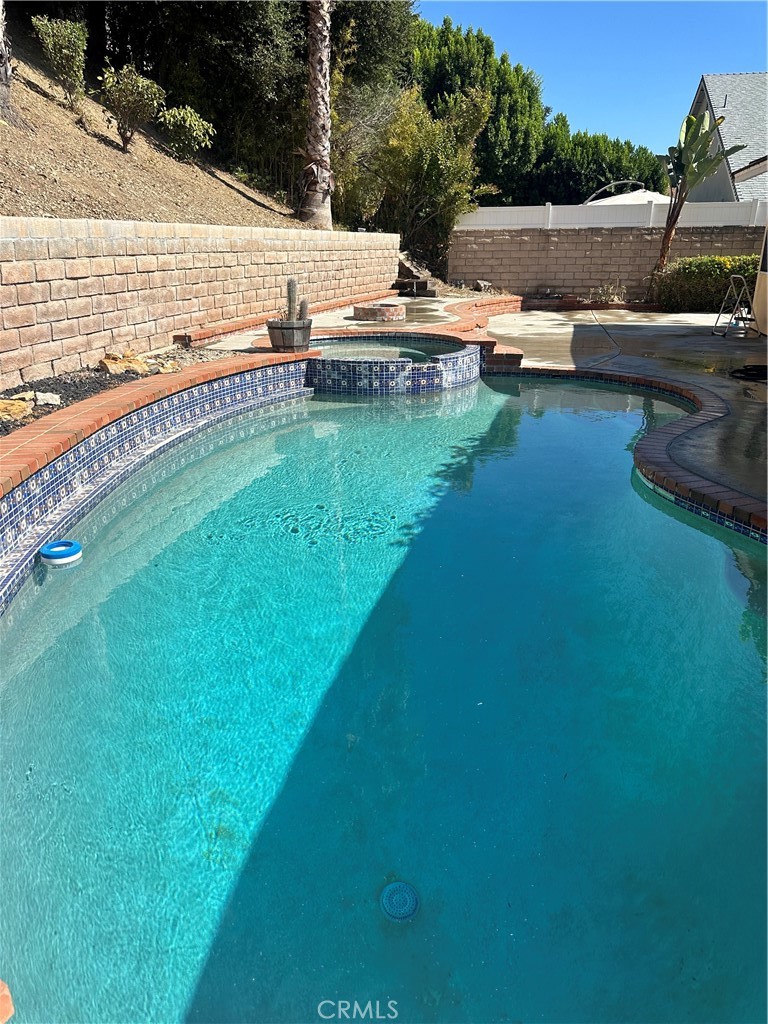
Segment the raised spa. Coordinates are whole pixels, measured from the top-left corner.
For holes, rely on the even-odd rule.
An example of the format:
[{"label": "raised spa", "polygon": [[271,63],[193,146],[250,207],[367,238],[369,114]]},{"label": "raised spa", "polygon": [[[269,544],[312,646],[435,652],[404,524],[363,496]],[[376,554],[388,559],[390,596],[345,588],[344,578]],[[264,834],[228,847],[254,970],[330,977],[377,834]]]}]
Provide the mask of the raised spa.
[{"label": "raised spa", "polygon": [[308,361],[306,385],[322,393],[381,394],[397,394],[441,391],[465,385],[480,378],[480,346],[447,341],[443,337],[392,331],[385,333],[368,333],[347,337],[313,337],[311,344],[321,350],[322,356]]}]

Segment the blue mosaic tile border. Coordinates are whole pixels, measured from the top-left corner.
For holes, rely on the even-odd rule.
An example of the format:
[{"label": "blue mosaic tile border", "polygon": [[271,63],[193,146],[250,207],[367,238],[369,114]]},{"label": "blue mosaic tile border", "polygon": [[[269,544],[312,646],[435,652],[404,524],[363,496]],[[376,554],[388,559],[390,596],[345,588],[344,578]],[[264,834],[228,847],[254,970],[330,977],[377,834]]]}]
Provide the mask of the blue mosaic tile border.
[{"label": "blue mosaic tile border", "polygon": [[[69,525],[86,551],[94,539],[113,517],[147,494],[154,485],[173,476],[178,471],[201,461],[221,449],[267,430],[277,432],[282,428],[309,418],[310,413],[303,397],[283,400],[256,407],[235,407],[224,416],[206,423],[200,431],[191,431],[175,437],[159,451],[155,450],[145,459],[132,465],[129,472],[103,489],[90,500],[75,510],[74,519]],[[15,613],[24,610],[30,602],[45,594],[43,585],[48,575],[59,570],[45,568],[33,554],[32,567],[4,615],[0,614],[2,629],[12,629]],[[191,435],[195,437],[194,444],[183,444]]]},{"label": "blue mosaic tile border", "polygon": [[[553,368],[531,368],[488,369],[484,371],[484,375],[510,377],[521,379],[539,378],[561,382],[565,381],[594,383],[604,387],[630,388],[635,391],[656,393],[673,400],[682,407],[694,412],[698,410],[696,404],[681,396],[669,387],[662,384],[652,385],[645,382],[636,384],[609,380],[605,375],[583,371],[559,373]],[[648,480],[642,473],[638,471],[638,478],[657,494],[683,510],[764,544],[768,544],[768,531],[757,530],[709,507],[682,497]]]},{"label": "blue mosaic tile border", "polygon": [[748,525],[741,523],[732,517],[724,515],[709,507],[682,497],[651,481],[637,470],[637,477],[647,487],[656,494],[680,508],[699,517],[763,544],[768,544],[768,532],[756,530]]},{"label": "blue mosaic tile border", "polygon": [[38,547],[62,534],[139,467],[168,447],[173,446],[215,422],[238,415],[244,411],[313,394],[305,385],[306,361],[257,368],[200,384],[162,399],[125,416],[97,432],[29,478],[0,501],[0,616],[31,571]]},{"label": "blue mosaic tile border", "polygon": [[[418,394],[460,387],[480,378],[480,346],[457,343],[453,345],[440,336],[389,331],[385,333],[370,333],[341,337],[312,337],[312,344],[325,349],[324,356],[307,361],[307,385],[319,393],[330,394],[383,396],[389,394]],[[334,359],[331,354],[334,344],[384,344],[394,347],[402,345],[427,350],[429,362],[415,362],[408,358],[371,357]],[[429,354],[429,346],[439,346],[443,348],[449,346],[456,351]]]}]

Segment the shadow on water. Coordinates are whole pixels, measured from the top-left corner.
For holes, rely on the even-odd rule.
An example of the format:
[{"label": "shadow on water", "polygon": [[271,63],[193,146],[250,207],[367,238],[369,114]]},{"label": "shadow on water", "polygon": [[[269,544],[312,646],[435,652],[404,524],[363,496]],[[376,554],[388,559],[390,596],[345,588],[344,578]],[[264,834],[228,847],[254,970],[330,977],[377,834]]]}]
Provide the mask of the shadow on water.
[{"label": "shadow on water", "polygon": [[[409,540],[409,553],[379,601],[324,700],[236,880],[185,1016],[188,1024],[318,1021],[318,1004],[324,1000],[372,1003],[369,1018],[397,999],[400,1020],[410,1022],[487,1020],[510,1021],[516,983],[535,988],[512,942],[532,897],[533,879],[546,886],[510,840],[508,794],[526,787],[505,738],[509,722],[481,714],[478,685],[494,661],[479,651],[470,667],[464,654],[469,634],[488,629],[492,608],[461,604],[464,589],[451,553],[463,537],[453,503],[474,486],[475,474],[486,458],[515,450],[521,417],[520,407],[510,402],[499,411],[486,436],[458,450],[437,475],[441,500]],[[416,883],[422,902],[416,919],[406,925],[388,922],[377,905],[382,886],[397,878]],[[752,561],[734,560],[755,593],[750,603],[764,601],[766,584],[759,582]],[[486,1017],[467,1007],[467,993],[487,990]],[[558,928],[567,934],[575,926],[566,900],[559,908]],[[573,971],[582,970],[575,935],[567,940],[574,952]],[[436,584],[445,592],[428,608]],[[546,989],[549,964],[538,981]],[[489,907],[487,923],[477,907]]]},{"label": "shadow on water", "polygon": [[[442,514],[440,502],[422,522],[415,523],[395,542],[409,545],[406,561],[388,586],[325,698],[241,870],[186,1015],[187,1022],[258,1022],[316,1020],[318,1003],[324,999],[373,1000],[386,1012],[386,1003],[407,991],[420,993],[401,1020],[462,1019],[460,987],[451,974],[451,964],[462,957],[458,947],[442,958],[452,944],[433,908],[441,902],[438,860],[461,843],[464,870],[481,871],[484,850],[475,850],[476,864],[457,832],[452,810],[438,808],[429,752],[450,749],[455,742],[455,720],[448,715],[427,749],[421,727],[435,714],[428,688],[436,662],[426,657],[415,676],[412,658],[398,656],[415,641],[411,603],[402,597],[403,569],[427,597],[433,584],[434,549],[429,540],[429,524]],[[496,453],[514,451],[522,412],[511,402],[498,412],[487,434],[453,450],[451,460],[436,472],[435,490],[444,501],[472,489],[475,467]],[[381,888],[404,872],[418,878],[420,895],[430,909],[419,911],[419,930],[388,922],[376,904]],[[423,638],[426,644],[441,644],[439,675],[449,681],[450,671],[444,657],[459,634],[460,609],[454,622],[444,621]],[[480,776],[472,775],[472,800],[498,776],[500,750],[494,742]],[[423,950],[435,945],[434,962]]]}]

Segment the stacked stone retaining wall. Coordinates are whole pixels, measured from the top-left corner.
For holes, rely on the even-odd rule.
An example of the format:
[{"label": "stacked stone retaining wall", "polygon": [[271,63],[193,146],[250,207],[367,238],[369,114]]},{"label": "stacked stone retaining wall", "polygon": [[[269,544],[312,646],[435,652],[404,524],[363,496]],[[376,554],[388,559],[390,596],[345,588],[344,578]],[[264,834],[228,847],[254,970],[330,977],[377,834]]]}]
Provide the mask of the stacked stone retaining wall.
[{"label": "stacked stone retaining wall", "polygon": [[[490,281],[494,287],[524,295],[541,294],[547,291],[584,296],[603,285],[619,283],[626,288],[628,299],[639,299],[645,294],[648,278],[658,257],[662,228],[616,228],[542,229],[484,228],[454,230],[449,256],[449,280],[463,279],[468,285],[478,279]],[[737,255],[758,253],[765,227],[728,226],[679,228],[674,239],[671,258],[707,255]]]},{"label": "stacked stone retaining wall", "polygon": [[42,218],[0,218],[0,389],[98,363],[107,350],[130,348],[139,354],[171,345],[173,333],[276,310],[284,304],[286,278],[297,277],[300,291],[313,304],[387,289],[397,276],[399,235],[323,231]]}]

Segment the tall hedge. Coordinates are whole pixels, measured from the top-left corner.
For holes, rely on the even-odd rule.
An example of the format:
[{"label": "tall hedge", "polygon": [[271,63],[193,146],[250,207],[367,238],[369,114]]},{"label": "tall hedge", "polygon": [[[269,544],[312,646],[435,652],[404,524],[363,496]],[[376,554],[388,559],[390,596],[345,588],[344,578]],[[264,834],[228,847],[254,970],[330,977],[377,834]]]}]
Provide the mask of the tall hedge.
[{"label": "tall hedge", "polygon": [[707,256],[683,258],[672,261],[656,279],[653,298],[668,312],[718,312],[728,289],[730,275],[741,275],[745,278],[751,296],[754,290],[760,257],[756,254],[745,256]]}]

